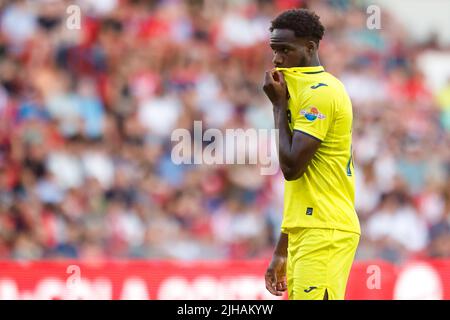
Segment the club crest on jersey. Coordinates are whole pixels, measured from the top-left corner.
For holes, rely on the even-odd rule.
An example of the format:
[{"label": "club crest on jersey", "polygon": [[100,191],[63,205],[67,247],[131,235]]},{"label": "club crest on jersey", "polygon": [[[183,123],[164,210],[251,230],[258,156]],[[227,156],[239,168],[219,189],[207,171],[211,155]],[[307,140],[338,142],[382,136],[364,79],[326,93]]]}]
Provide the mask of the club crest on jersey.
[{"label": "club crest on jersey", "polygon": [[300,114],[305,116],[306,119],[310,121],[313,121],[317,119],[324,119],[325,117],[325,115],[319,112],[319,111],[316,107],[312,106],[310,108],[304,109],[300,111]]}]

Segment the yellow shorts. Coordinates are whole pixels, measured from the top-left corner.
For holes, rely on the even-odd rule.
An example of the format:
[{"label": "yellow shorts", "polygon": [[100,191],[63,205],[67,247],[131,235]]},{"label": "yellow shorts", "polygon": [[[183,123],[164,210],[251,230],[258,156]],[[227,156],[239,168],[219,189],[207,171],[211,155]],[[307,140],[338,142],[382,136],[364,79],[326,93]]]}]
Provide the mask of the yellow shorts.
[{"label": "yellow shorts", "polygon": [[298,228],[300,229],[290,230],[288,236],[288,251],[287,274],[288,297],[292,300],[323,300],[326,290],[328,295],[328,300],[343,300],[345,297],[346,285],[359,241],[360,236],[356,233],[330,229]]}]

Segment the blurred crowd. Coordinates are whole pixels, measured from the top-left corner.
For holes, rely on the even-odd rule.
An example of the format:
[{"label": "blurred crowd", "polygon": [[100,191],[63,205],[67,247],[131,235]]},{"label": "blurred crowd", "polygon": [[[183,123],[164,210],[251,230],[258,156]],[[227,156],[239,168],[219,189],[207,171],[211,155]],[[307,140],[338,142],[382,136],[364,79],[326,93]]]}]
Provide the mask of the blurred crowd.
[{"label": "blurred crowd", "polygon": [[320,47],[320,59],[325,68],[343,81],[352,99],[354,110],[353,145],[357,183],[356,204],[363,232],[356,259],[380,258],[397,263],[415,257],[450,257],[450,74],[448,84],[438,90],[429,89],[417,61],[424,52],[444,50],[433,39],[416,44],[393,17],[382,10],[382,29],[367,29],[365,7],[349,1],[254,0],[238,1],[210,0],[106,0],[100,1],[18,0],[0,2],[0,259],[82,258],[221,259],[265,258],[270,256],[279,233],[283,203],[282,173],[264,176],[256,165],[175,165],[171,159],[173,129],[184,128],[192,132],[194,121],[202,121],[203,129],[249,128],[268,129],[273,127],[272,109],[261,89],[263,72],[271,67],[272,54],[268,42],[270,20],[279,12],[290,7],[308,7],[320,15],[327,31]]}]

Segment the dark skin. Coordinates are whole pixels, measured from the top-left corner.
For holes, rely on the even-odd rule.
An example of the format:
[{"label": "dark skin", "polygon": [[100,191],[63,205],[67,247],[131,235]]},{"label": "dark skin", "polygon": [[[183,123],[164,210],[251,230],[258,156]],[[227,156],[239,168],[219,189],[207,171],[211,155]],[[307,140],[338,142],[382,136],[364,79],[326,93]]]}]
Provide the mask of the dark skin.
[{"label": "dark skin", "polygon": [[[273,105],[275,128],[279,130],[279,153],[280,167],[286,180],[290,181],[298,179],[303,175],[315,153],[320,145],[320,141],[298,131],[290,132],[287,114],[288,104],[287,86],[282,72],[273,69],[266,72],[263,89]],[[296,37],[294,31],[287,29],[275,29],[271,32],[270,45],[273,51],[273,63],[275,67],[301,67],[320,66],[318,55],[318,44],[310,39]],[[287,289],[286,271],[288,240],[288,234],[281,233],[270,264],[265,275],[265,281],[267,290],[274,295],[281,296]]]}]

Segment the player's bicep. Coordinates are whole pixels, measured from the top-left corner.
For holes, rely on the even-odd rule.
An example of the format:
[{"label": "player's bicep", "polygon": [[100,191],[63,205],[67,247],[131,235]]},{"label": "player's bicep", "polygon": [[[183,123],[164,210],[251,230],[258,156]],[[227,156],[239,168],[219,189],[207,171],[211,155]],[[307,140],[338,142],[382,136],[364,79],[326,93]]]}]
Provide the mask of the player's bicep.
[{"label": "player's bicep", "polygon": [[284,177],[288,180],[294,180],[300,178],[306,170],[319,146],[320,148],[321,141],[315,137],[301,131],[294,130],[292,140],[292,148],[293,156],[292,158],[296,160],[288,170],[282,172],[290,172]]}]

